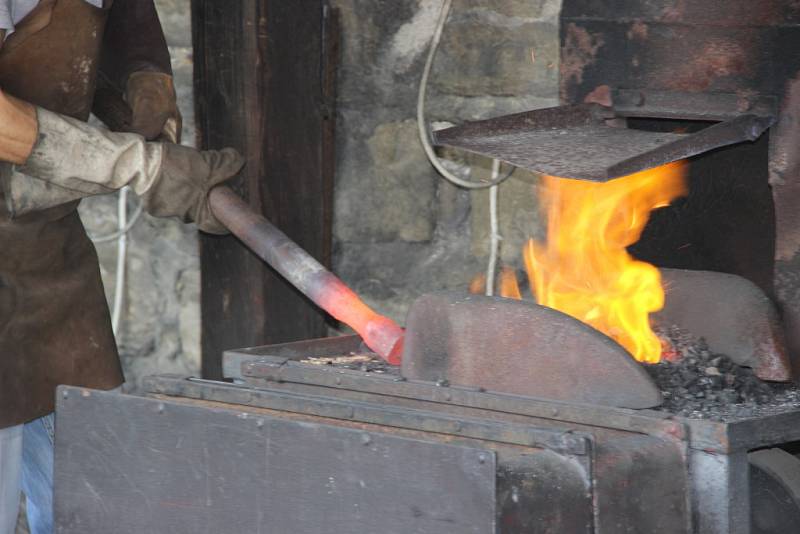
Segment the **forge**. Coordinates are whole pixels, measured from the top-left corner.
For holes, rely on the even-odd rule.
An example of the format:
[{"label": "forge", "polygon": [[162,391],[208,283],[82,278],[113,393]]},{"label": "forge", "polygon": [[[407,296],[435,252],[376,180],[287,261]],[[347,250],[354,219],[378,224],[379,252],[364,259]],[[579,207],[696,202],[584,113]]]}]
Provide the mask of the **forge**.
[{"label": "forge", "polygon": [[385,354],[402,349],[402,365],[388,365],[355,335],[229,350],[223,355],[223,381],[179,376],[151,376],[141,397],[63,387],[58,393],[56,515],[65,532],[210,533],[214,532],[443,533],[608,533],[781,534],[800,531],[800,391],[792,384],[800,375],[800,304],[792,300],[800,275],[775,261],[793,254],[800,167],[795,165],[797,85],[800,64],[800,8],[795,1],[769,0],[754,17],[752,1],[614,0],[564,0],[561,16],[561,105],[456,126],[431,133],[438,146],[467,151],[550,176],[601,184],[681,161],[687,162],[687,193],[654,211],[626,252],[656,269],[664,290],[663,308],[649,318],[664,344],[661,364],[641,364],[616,340],[573,317],[535,302],[449,291],[423,295],[410,307],[402,345],[394,334]]}]

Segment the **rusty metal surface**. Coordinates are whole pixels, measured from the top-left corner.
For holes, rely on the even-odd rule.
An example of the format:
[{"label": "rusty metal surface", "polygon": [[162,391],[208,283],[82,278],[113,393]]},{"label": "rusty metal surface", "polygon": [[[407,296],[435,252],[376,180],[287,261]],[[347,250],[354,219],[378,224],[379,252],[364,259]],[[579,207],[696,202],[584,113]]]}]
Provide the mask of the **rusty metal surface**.
[{"label": "rusty metal surface", "polygon": [[[295,390],[308,390],[313,394],[325,391],[344,400],[388,399],[397,404],[424,402],[444,406],[522,414],[544,421],[565,422],[581,425],[589,425],[653,435],[670,435],[678,439],[687,439],[681,423],[674,421],[669,413],[644,410],[636,410],[549,400],[483,391],[476,387],[467,387],[377,375],[351,370],[312,366],[281,357],[269,357],[270,347],[247,349],[255,354],[245,355],[232,350],[225,354],[226,368],[233,368],[234,361],[239,367],[226,377],[258,389],[265,386]],[[195,395],[197,390],[192,379],[158,377],[146,380],[148,390],[171,395]],[[317,342],[326,343],[326,338]]]},{"label": "rusty metal surface", "polygon": [[762,117],[776,117],[778,112],[778,100],[771,96],[730,93],[693,93],[689,92],[609,88],[612,106],[616,114],[623,117],[635,117],[694,120],[705,121],[717,121],[734,119],[744,114],[750,114]]},{"label": "rusty metal surface", "polygon": [[[735,93],[743,95],[759,95],[782,96],[785,82],[797,71],[798,59],[790,47],[798,35],[798,25],[768,7],[753,9],[751,2],[688,2],[684,0],[631,0],[623,2],[587,2],[583,0],[565,0],[561,15],[561,97],[563,103],[580,103],[600,87],[703,93]],[[770,0],[773,8],[789,10],[797,11],[792,0]]]},{"label": "rusty metal surface", "polygon": [[[399,429],[416,429],[439,434],[444,431],[455,437],[452,429],[426,422],[422,427],[412,415],[423,411],[431,414],[456,416],[460,420],[482,420],[496,423],[510,422],[541,430],[554,430],[566,424],[555,419],[583,413],[585,424],[573,425],[567,436],[591,436],[583,448],[566,447],[553,440],[539,442],[535,451],[498,450],[498,530],[503,533],[542,532],[585,532],[580,526],[586,522],[586,501],[576,497],[576,492],[587,495],[592,500],[597,531],[664,532],[686,532],[690,514],[686,497],[688,482],[686,471],[685,450],[671,421],[660,419],[663,414],[648,411],[654,424],[648,431],[653,435],[640,434],[646,427],[635,423],[619,424],[624,413],[634,420],[646,418],[628,410],[588,406],[571,406],[479,392],[469,392],[476,400],[497,397],[507,402],[488,403],[488,409],[467,411],[451,402],[425,402],[437,391],[457,393],[457,388],[428,384],[429,392],[404,405],[395,390],[373,394],[371,403],[405,410],[407,418],[364,419],[365,413],[357,410],[345,422],[378,424]],[[274,398],[313,398],[324,404],[343,401],[353,391],[323,387],[308,388],[301,384],[264,379],[257,388],[192,382],[175,378],[160,377],[151,379],[146,387],[154,393],[275,409],[290,409],[293,414],[319,414],[319,407],[295,403],[291,406],[278,404]],[[524,412],[545,413],[544,406],[548,406],[546,414],[556,426],[547,427],[545,418],[520,416]],[[367,380],[376,382],[377,391],[387,382],[368,375]],[[603,427],[618,424],[628,431],[609,431]],[[592,472],[591,481],[585,476]]]},{"label": "rusty metal surface", "polygon": [[661,395],[644,369],[616,342],[581,322],[560,312],[529,302],[451,292],[422,295],[412,306],[407,317],[407,330],[401,372],[407,378],[482,387],[486,390],[551,399],[632,408],[650,408],[662,403]]},{"label": "rusty metal surface", "polygon": [[605,121],[615,117],[613,110],[594,104],[587,104],[543,109],[471,123],[435,132],[434,139],[437,144],[461,149],[487,156],[536,172],[562,177],[598,181],[604,181],[693,156],[720,147],[756,139],[774,122],[771,116],[763,117],[751,114],[740,115],[692,134],[644,131],[608,125]]},{"label": "rusty metal surface", "polygon": [[786,26],[800,24],[800,5],[790,0],[760,0],[756,10],[752,0],[707,0],[703,2],[694,2],[683,0],[569,0],[564,2],[562,17],[580,19],[604,19],[627,23],[639,21],[673,23],[730,27],[749,26]]},{"label": "rusty metal surface", "polygon": [[715,272],[662,269],[662,280],[666,293],[664,309],[653,316],[657,323],[666,327],[676,325],[705,340],[712,351],[726,355],[740,365],[751,367],[761,379],[775,381],[789,381],[792,377],[791,365],[786,350],[784,333],[774,303],[757,287],[751,282],[738,276]]},{"label": "rusty metal surface", "polygon": [[690,496],[693,502],[695,530],[696,534],[750,534],[750,523],[749,469],[747,453],[743,451],[726,455],[700,450],[692,450],[689,459],[689,471],[691,475],[694,490]]},{"label": "rusty metal surface", "polygon": [[[274,345],[270,345],[268,354],[271,358],[270,364],[278,365],[293,358],[298,359],[304,359],[312,357],[339,356],[354,353],[364,354],[370,352],[358,335],[347,335],[320,339],[299,341]],[[254,356],[265,355],[262,346],[257,348],[239,349],[225,352],[222,365],[223,377],[237,379],[244,378],[241,374],[242,363],[252,361]]]},{"label": "rusty metal surface", "polygon": [[58,533],[94,534],[120,532],[208,534],[226,532],[278,532],[350,534],[354,532],[449,534],[456,532],[483,534],[496,531],[496,454],[484,448],[416,440],[382,433],[303,422],[235,410],[66,388],[61,390],[57,422],[55,519]]},{"label": "rusty metal surface", "polygon": [[[691,509],[687,496],[691,491],[686,460],[686,450],[668,439],[631,434],[614,439],[604,440],[597,439],[595,468],[596,504],[598,511],[598,532],[662,533],[667,532],[691,532]],[[620,490],[616,485],[621,483],[625,485],[625,499],[620,499]],[[664,473],[673,473],[669,481],[663,477]]]},{"label": "rusty metal surface", "polygon": [[468,417],[419,409],[409,410],[405,407],[394,405],[390,402],[356,401],[344,398],[327,397],[267,388],[251,388],[210,381],[199,382],[161,377],[156,380],[148,381],[146,387],[148,391],[167,395],[249,406],[294,413],[299,413],[343,421],[358,421],[397,428],[416,429],[463,438],[476,439],[508,444],[544,448],[578,456],[585,456],[590,449],[589,436],[580,432],[568,432],[564,425],[545,428],[501,421],[493,421],[478,417]]},{"label": "rusty metal surface", "polygon": [[797,531],[800,527],[800,459],[781,449],[773,448],[753,452],[748,455],[750,463],[750,488],[751,534],[771,534]]},{"label": "rusty metal surface", "polygon": [[578,496],[590,496],[592,491],[591,473],[583,469],[580,464],[568,461],[565,457],[550,450],[537,450],[514,454],[502,454],[497,473],[498,499],[498,532],[506,534],[550,532],[588,534],[596,532],[594,527],[593,506]]}]

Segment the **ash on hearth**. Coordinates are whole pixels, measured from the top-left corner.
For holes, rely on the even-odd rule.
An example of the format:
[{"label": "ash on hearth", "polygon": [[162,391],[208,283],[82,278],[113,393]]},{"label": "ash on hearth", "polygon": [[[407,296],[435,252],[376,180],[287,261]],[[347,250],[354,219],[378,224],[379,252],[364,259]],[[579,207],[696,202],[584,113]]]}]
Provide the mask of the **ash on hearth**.
[{"label": "ash on hearth", "polygon": [[305,358],[302,362],[313,365],[330,366],[338,369],[355,370],[368,373],[399,375],[399,367],[390,365],[384,360],[376,355],[371,353],[365,354],[358,354],[352,353],[347,355],[336,355]]},{"label": "ash on hearth", "polygon": [[795,385],[764,382],[755,375],[752,369],[740,366],[724,355],[712,353],[704,341],[677,327],[656,331],[667,347],[664,353],[665,358],[658,364],[645,365],[646,369],[662,392],[664,403],[659,410],[673,413],[684,417],[725,421],[775,414],[800,408],[800,391]]}]

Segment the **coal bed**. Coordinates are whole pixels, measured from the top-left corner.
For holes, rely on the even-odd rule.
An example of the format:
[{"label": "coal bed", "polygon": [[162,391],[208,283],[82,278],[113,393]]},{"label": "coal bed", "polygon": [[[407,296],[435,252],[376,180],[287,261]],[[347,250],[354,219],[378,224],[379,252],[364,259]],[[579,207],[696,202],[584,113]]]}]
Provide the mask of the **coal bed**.
[{"label": "coal bed", "polygon": [[656,409],[689,418],[728,421],[778,414],[800,409],[800,389],[792,384],[765,382],[758,378],[752,369],[738,365],[725,355],[712,352],[704,341],[677,327],[656,331],[667,349],[661,362],[657,364],[645,364],[645,368],[661,391],[664,398],[664,404]]}]

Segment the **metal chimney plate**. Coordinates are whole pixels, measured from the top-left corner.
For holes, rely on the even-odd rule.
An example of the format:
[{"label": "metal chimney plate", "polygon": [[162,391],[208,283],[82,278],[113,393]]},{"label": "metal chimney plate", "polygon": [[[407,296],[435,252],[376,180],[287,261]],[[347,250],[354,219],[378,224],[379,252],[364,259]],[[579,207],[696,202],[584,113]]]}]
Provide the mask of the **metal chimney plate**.
[{"label": "metal chimney plate", "polygon": [[603,182],[706,152],[713,149],[746,141],[755,141],[774,121],[774,117],[746,114],[724,121],[692,134],[650,132],[611,125],[608,121],[617,117],[613,109],[596,104],[582,104],[541,109],[474,122],[434,132],[432,137],[437,145],[451,147],[494,158],[528,170],[560,177]]}]

